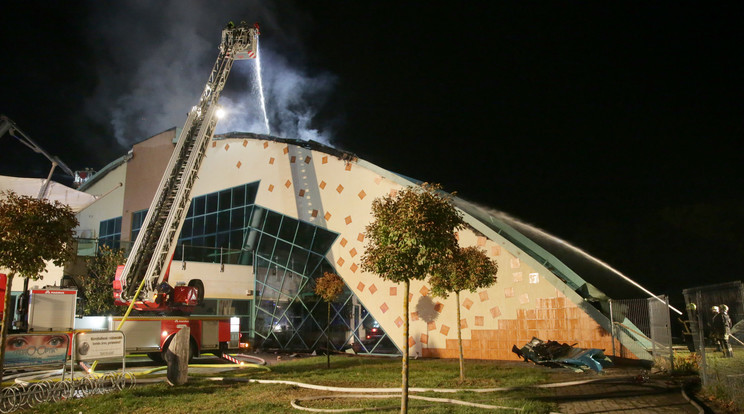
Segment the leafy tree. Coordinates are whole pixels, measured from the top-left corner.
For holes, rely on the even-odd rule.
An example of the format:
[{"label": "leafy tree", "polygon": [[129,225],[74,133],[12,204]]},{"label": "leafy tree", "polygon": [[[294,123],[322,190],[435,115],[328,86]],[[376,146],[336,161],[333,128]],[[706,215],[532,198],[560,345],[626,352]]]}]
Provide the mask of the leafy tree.
[{"label": "leafy tree", "polygon": [[0,193],[0,267],[8,270],[2,326],[0,330],[0,383],[2,378],[8,327],[11,321],[10,303],[12,282],[16,275],[34,280],[38,280],[46,270],[49,261],[60,267],[73,255],[73,245],[74,229],[78,224],[74,212],[67,206],[57,201],[51,203],[45,200],[39,200],[31,197],[18,195],[13,192]]},{"label": "leafy tree", "polygon": [[113,249],[105,244],[101,246],[97,255],[86,260],[88,272],[87,275],[79,277],[79,281],[84,292],[86,299],[83,310],[84,315],[116,315],[121,313],[121,307],[114,304],[113,293],[113,282],[117,266],[125,263],[126,257],[123,249]]},{"label": "leafy tree", "polygon": [[404,328],[402,367],[402,389],[401,412],[406,414],[408,406],[409,315],[408,299],[410,287],[410,280],[422,280],[444,264],[458,247],[455,231],[463,227],[462,217],[452,204],[450,196],[440,191],[441,187],[435,184],[425,184],[420,187],[410,187],[393,195],[375,199],[372,205],[373,221],[366,227],[367,243],[365,253],[362,260],[362,268],[366,271],[374,272],[385,280],[404,284],[403,300]]},{"label": "leafy tree", "polygon": [[327,304],[327,324],[326,328],[327,348],[327,368],[330,368],[330,339],[329,335],[331,316],[331,303],[343,292],[344,282],[338,275],[332,272],[325,272],[324,275],[316,280],[315,293],[321,297]]},{"label": "leafy tree", "polygon": [[473,247],[459,248],[448,263],[431,276],[430,281],[434,295],[446,298],[452,292],[456,294],[457,310],[457,328],[459,351],[460,382],[464,381],[464,361],[461,330],[461,317],[460,292],[467,289],[471,292],[490,286],[496,282],[496,274],[498,270],[497,263],[488,258],[485,252],[474,246]]}]

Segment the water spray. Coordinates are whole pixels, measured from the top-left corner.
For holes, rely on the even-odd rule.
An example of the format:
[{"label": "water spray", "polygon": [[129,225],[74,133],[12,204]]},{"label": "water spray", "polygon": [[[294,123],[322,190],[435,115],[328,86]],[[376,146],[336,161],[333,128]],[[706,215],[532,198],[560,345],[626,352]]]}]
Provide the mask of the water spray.
[{"label": "water spray", "polygon": [[255,64],[256,72],[257,84],[259,95],[260,103],[267,135],[271,135],[271,131],[268,118],[266,109],[265,100],[262,77],[261,63],[261,59],[260,46],[257,37],[256,42],[256,66]]},{"label": "water spray", "polygon": [[[591,255],[585,251],[556,236],[550,234],[536,227],[520,221],[502,212],[490,210],[494,215],[499,217],[504,220],[512,222],[525,227],[541,236],[541,237],[552,240],[575,252],[615,274],[634,286],[658,300],[665,303],[663,300],[656,295],[621,272],[599,259]],[[667,306],[681,316],[682,312],[670,305]]]}]

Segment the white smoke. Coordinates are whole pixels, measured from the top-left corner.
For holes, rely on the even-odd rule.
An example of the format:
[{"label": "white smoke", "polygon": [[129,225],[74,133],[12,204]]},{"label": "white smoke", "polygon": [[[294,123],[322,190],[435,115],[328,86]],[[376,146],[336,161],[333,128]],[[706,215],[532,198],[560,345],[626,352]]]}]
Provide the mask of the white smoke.
[{"label": "white smoke", "polygon": [[[217,56],[221,31],[227,22],[249,19],[263,23],[262,30],[261,46],[265,99],[272,134],[289,138],[311,139],[329,144],[331,131],[312,126],[313,119],[331,91],[335,77],[327,73],[309,76],[309,70],[303,66],[302,30],[309,24],[301,11],[294,10],[291,3],[281,2],[265,4],[257,0],[234,2],[185,0],[149,1],[134,0],[121,2],[97,2],[91,4],[91,39],[97,52],[96,67],[98,77],[92,98],[87,101],[85,111],[94,120],[109,124],[118,143],[126,147],[174,126],[182,126],[191,107],[197,103]],[[220,102],[228,112],[228,117],[219,122],[217,132],[241,131],[265,134],[266,130],[256,89],[255,61],[236,61]],[[291,59],[281,53],[286,50]]]},{"label": "white smoke", "polygon": [[[335,83],[335,77],[327,73],[311,76],[298,67],[293,67],[287,59],[279,54],[262,46],[260,53],[264,91],[266,98],[266,106],[272,135],[283,137],[317,141],[330,145],[330,131],[312,128],[311,123]],[[246,132],[267,133],[260,104],[260,94],[255,89],[259,83],[256,78],[256,61],[242,61],[236,63],[233,70],[247,75],[245,89],[251,93],[241,93],[234,97],[222,96],[219,102],[227,112],[226,118],[218,122],[217,133],[236,131]]]}]

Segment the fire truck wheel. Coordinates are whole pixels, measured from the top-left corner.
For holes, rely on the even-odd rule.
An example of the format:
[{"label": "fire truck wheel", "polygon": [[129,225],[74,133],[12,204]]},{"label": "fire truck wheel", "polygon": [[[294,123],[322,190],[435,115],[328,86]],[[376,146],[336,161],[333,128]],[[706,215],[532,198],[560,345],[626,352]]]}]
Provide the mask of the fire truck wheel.
[{"label": "fire truck wheel", "polygon": [[157,363],[162,363],[164,362],[163,355],[161,352],[148,352],[147,354],[148,358]]}]

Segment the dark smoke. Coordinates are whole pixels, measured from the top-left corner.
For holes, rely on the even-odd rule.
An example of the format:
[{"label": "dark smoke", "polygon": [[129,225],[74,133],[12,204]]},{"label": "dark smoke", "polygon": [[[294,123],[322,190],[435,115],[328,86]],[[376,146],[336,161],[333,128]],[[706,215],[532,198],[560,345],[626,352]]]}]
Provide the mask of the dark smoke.
[{"label": "dark smoke", "polygon": [[[98,85],[93,97],[86,102],[86,113],[98,122],[108,122],[118,143],[126,147],[169,128],[182,125],[190,108],[197,102],[217,56],[221,30],[228,21],[259,21],[262,25],[261,46],[264,88],[272,135],[330,142],[330,131],[313,126],[312,119],[334,85],[334,76],[326,73],[309,76],[309,70],[303,66],[304,46],[301,42],[303,32],[311,23],[304,13],[285,2],[265,3],[258,1],[224,2],[217,1],[172,0],[155,2],[147,1],[101,2],[92,5],[91,37],[96,54]],[[220,102],[228,111],[229,116],[218,124],[217,132],[238,131],[266,133],[255,87],[255,61],[237,61],[234,66]]]}]

